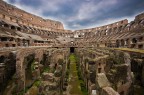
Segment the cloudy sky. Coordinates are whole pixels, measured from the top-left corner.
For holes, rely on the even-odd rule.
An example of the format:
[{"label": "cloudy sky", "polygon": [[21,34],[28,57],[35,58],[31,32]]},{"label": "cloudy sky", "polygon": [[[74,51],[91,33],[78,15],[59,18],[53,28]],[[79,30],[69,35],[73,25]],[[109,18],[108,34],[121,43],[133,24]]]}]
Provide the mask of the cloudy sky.
[{"label": "cloudy sky", "polygon": [[105,25],[117,21],[121,20],[126,18],[127,19],[130,21],[134,19],[134,15],[135,16],[140,13],[144,12],[144,0],[3,0],[15,6],[33,14],[46,18],[60,21],[65,25],[63,26],[67,29],[76,30],[83,28],[88,28]]}]

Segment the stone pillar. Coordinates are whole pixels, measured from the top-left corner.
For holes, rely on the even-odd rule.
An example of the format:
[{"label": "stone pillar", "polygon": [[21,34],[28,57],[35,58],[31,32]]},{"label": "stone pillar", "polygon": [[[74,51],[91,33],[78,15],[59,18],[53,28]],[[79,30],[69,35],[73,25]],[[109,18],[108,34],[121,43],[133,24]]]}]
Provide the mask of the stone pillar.
[{"label": "stone pillar", "polygon": [[[142,84],[144,87],[144,66],[143,64],[142,73]],[[144,60],[143,61],[144,63]]]},{"label": "stone pillar", "polygon": [[128,44],[126,40],[124,40],[124,47],[127,47]]},{"label": "stone pillar", "polygon": [[127,47],[130,48],[130,39],[127,39]]},{"label": "stone pillar", "polygon": [[123,46],[121,44],[121,40],[117,41],[119,42],[119,47]]},{"label": "stone pillar", "polygon": [[125,83],[127,87],[127,90],[126,88],[124,92],[125,94],[123,95],[128,95],[128,92],[129,94],[132,86],[133,79],[132,78],[131,65],[131,58],[129,54],[128,53],[124,53],[124,60],[126,65],[128,66],[127,71],[126,83]]},{"label": "stone pillar", "polygon": [[131,38],[130,40],[129,38],[130,43],[129,47],[131,48],[133,43]]},{"label": "stone pillar", "polygon": [[1,84],[0,89],[0,95],[2,95],[4,89],[5,83],[5,72],[6,74],[5,69],[5,64],[4,63],[0,63],[0,86]]}]

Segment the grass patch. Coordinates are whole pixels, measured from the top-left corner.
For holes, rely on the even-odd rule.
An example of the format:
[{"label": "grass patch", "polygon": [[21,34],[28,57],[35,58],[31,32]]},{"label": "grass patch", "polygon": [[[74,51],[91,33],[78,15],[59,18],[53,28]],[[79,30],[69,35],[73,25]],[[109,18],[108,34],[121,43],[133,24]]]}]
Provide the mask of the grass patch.
[{"label": "grass patch", "polygon": [[69,84],[70,84],[72,88],[70,90],[70,94],[83,95],[81,91],[80,84],[80,82],[77,75],[76,61],[76,58],[74,54],[71,54],[69,58],[70,60],[70,68],[69,72],[71,76],[71,78],[69,82]]},{"label": "grass patch", "polygon": [[12,95],[23,95],[29,91],[31,94],[29,95],[38,95],[33,93],[38,93],[38,88],[41,84],[41,81],[40,80],[36,80],[33,84],[27,87],[24,88],[26,89],[24,89],[18,93],[14,92],[13,91]]},{"label": "grass patch", "polygon": [[76,56],[73,54],[71,54],[69,58],[70,62],[72,63],[76,63]]},{"label": "grass patch", "polygon": [[70,70],[69,70],[71,77],[71,79],[69,83],[71,86],[72,87],[70,91],[70,94],[73,94],[76,95],[74,94],[79,95],[88,95],[88,93],[86,89],[86,87],[83,80],[81,75],[81,71],[79,67],[78,60],[79,60],[78,57],[77,57],[73,54],[71,54],[69,58],[70,60]]}]

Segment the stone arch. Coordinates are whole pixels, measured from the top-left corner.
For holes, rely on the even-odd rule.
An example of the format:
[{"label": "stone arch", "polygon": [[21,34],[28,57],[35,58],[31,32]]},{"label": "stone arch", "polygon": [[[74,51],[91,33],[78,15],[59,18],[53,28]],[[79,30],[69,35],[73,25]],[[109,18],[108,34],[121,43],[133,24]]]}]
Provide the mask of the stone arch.
[{"label": "stone arch", "polygon": [[119,40],[116,40],[116,47],[120,47],[120,43]]},{"label": "stone arch", "polygon": [[112,35],[112,28],[111,28],[108,30],[110,35],[111,33]]},{"label": "stone arch", "polygon": [[140,42],[143,41],[144,37],[142,36],[141,35],[138,39]]},{"label": "stone arch", "polygon": [[103,30],[100,30],[100,34],[103,35],[104,34]]},{"label": "stone arch", "polygon": [[114,33],[116,33],[117,27],[114,27],[113,30]]},{"label": "stone arch", "polygon": [[121,45],[123,48],[125,44],[123,39],[119,40],[121,41]]},{"label": "stone arch", "polygon": [[40,63],[40,59],[41,60],[43,56],[42,56],[44,52],[44,50],[42,49],[25,49],[27,50],[22,50],[17,53],[16,58],[16,73],[17,77],[18,81],[17,79],[18,83],[18,89],[23,89],[23,88],[25,84],[24,85],[25,81],[24,83],[25,79],[25,72],[26,64],[24,64],[25,57],[30,56],[28,55],[34,54],[35,56],[36,62],[37,60],[39,64]]},{"label": "stone arch", "polygon": [[105,30],[105,35],[106,35],[110,34],[108,33],[108,29]]},{"label": "stone arch", "polygon": [[21,31],[21,28],[19,27],[16,28],[18,29],[16,30]]},{"label": "stone arch", "polygon": [[97,34],[99,36],[101,36],[100,31],[98,29]]},{"label": "stone arch", "polygon": [[5,56],[0,56],[0,63],[3,63],[5,59]]},{"label": "stone arch", "polygon": [[16,28],[16,27],[12,25],[11,28],[11,29],[15,30]]},{"label": "stone arch", "polygon": [[99,34],[98,33],[97,29],[95,32],[95,35]]},{"label": "stone arch", "polygon": [[3,26],[7,28],[9,28],[9,25],[5,23]]},{"label": "stone arch", "polygon": [[126,45],[129,46],[130,44],[129,38],[127,38],[126,41]]},{"label": "stone arch", "polygon": [[133,38],[132,41],[133,44],[137,43],[137,39],[135,38]]}]

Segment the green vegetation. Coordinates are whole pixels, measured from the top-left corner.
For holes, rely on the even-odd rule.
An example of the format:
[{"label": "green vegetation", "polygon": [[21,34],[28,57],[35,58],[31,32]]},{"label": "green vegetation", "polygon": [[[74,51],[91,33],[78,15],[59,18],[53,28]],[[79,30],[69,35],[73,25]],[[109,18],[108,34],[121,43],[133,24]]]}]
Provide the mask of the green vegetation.
[{"label": "green vegetation", "polygon": [[38,87],[34,86],[32,86],[28,91],[29,95],[38,95]]},{"label": "green vegetation", "polygon": [[35,70],[34,66],[35,60],[33,60],[31,64],[31,71],[34,71]]},{"label": "green vegetation", "polygon": [[110,56],[107,60],[109,63],[114,64],[115,64],[119,65],[124,63],[124,54],[122,53],[118,54],[120,55],[115,55],[115,54]]},{"label": "green vegetation", "polygon": [[69,79],[70,67],[70,63],[68,61],[66,73],[65,79],[66,77],[66,81],[67,83]]},{"label": "green vegetation", "polygon": [[77,57],[73,54],[71,54],[69,58],[70,60],[70,70],[69,70],[71,78],[69,82],[69,84],[70,84],[72,88],[70,90],[70,94],[84,95],[88,95],[87,92],[84,82],[82,79],[81,72],[79,68],[78,61],[79,60],[78,57]]},{"label": "green vegetation", "polygon": [[71,54],[69,58],[70,60],[70,72],[69,70],[71,78],[69,82],[70,86],[71,84],[70,94],[74,94],[83,95],[82,93],[79,85],[80,85],[80,83],[78,79],[76,65],[76,59],[74,54]]},{"label": "green vegetation", "polygon": [[70,68],[70,63],[68,63],[67,66],[66,77],[68,80],[69,76]]},{"label": "green vegetation", "polygon": [[33,86],[39,87],[41,83],[41,81],[40,80],[36,80],[33,84]]},{"label": "green vegetation", "polygon": [[[41,82],[40,80],[36,80],[33,84],[27,87],[25,87],[25,89],[18,93],[16,94],[14,91],[13,95],[25,95],[23,94],[28,92],[28,91],[32,93],[38,92],[37,91],[38,87],[40,86]],[[30,94],[33,95],[37,95],[35,94]]]},{"label": "green vegetation", "polygon": [[66,77],[68,80],[69,76],[69,69],[67,69],[66,73]]},{"label": "green vegetation", "polygon": [[84,81],[81,81],[80,84],[82,93],[84,94],[82,95],[88,95],[88,92],[84,83]]},{"label": "green vegetation", "polygon": [[76,63],[76,56],[73,54],[71,54],[69,58],[71,63]]},{"label": "green vegetation", "polygon": [[44,67],[43,72],[47,72],[47,74],[50,70],[50,67]]},{"label": "green vegetation", "polygon": [[[88,95],[88,93],[83,79],[81,72],[80,66],[77,62],[76,66],[77,66],[77,73],[80,85],[81,90],[83,94],[84,95]],[[77,56],[77,61],[79,60]]]},{"label": "green vegetation", "polygon": [[26,93],[31,87],[32,86],[28,87],[24,87],[26,88],[18,93],[13,93],[13,95],[24,95],[24,93]]}]

